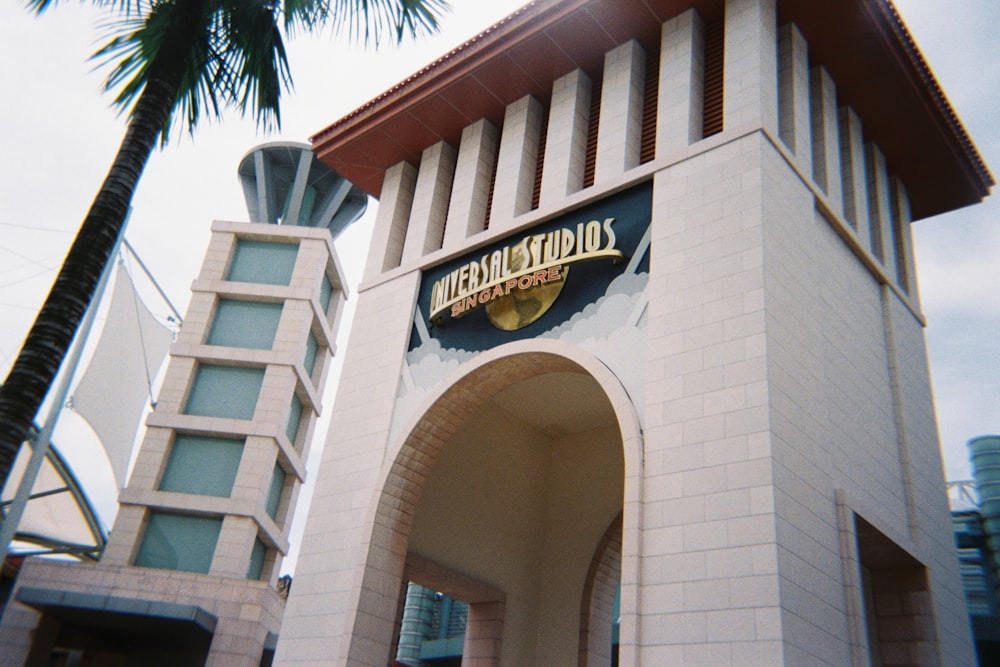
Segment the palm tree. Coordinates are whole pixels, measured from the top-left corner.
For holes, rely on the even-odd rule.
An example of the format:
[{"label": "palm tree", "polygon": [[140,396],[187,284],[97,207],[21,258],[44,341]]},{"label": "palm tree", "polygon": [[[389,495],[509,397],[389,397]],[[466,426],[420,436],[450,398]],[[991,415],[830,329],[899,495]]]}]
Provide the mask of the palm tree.
[{"label": "palm tree", "polygon": [[[265,131],[280,126],[279,99],[292,85],[283,39],[297,30],[317,30],[327,25],[351,38],[377,44],[389,32],[398,43],[405,35],[418,36],[436,30],[439,16],[448,8],[447,0],[92,0],[92,4],[112,10],[116,17],[108,43],[94,55],[112,68],[104,89],[118,91],[113,103],[128,114],[126,132],[111,167],[82,224],[47,297],[0,392],[0,489],[8,478],[11,465],[59,369],[123,227],[123,223],[139,178],[157,143],[165,146],[174,116],[181,112],[187,129],[193,132],[204,112],[218,118],[226,106],[251,114]],[[28,0],[28,7],[38,14],[57,4],[58,0]]]}]

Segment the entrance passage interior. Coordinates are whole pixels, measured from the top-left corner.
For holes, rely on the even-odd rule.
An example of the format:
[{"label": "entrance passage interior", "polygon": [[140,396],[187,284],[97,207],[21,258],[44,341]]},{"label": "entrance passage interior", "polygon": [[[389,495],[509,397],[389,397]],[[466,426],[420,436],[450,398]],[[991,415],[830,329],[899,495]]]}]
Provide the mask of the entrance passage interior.
[{"label": "entrance passage interior", "polygon": [[[442,593],[461,602],[466,625],[461,665],[575,667],[579,665],[611,665],[615,595],[620,579],[621,529],[625,472],[621,432],[613,409],[602,387],[586,372],[554,371],[518,378],[498,391],[506,379],[492,372],[493,395],[465,415],[437,454],[417,498],[409,531],[405,571],[397,618],[403,619],[404,606],[414,607],[397,629],[399,663],[413,665],[456,664],[455,639],[451,638],[451,656],[419,651],[420,632],[427,631],[424,645],[439,650],[444,646],[440,618],[434,619],[433,603]],[[415,610],[428,617],[412,624]]]},{"label": "entrance passage interior", "polygon": [[925,566],[900,547],[890,538],[859,516],[854,515],[868,635],[868,645],[871,664],[887,667],[940,663],[940,655],[927,570]]}]

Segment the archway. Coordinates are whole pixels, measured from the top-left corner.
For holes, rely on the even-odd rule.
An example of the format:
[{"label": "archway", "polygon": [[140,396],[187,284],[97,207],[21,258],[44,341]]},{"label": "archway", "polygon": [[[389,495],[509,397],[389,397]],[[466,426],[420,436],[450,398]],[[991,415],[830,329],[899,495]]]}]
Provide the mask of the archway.
[{"label": "archway", "polygon": [[622,386],[605,366],[589,355],[561,342],[534,340],[510,344],[479,356],[452,376],[411,423],[386,465],[362,582],[350,651],[350,665],[391,664],[391,640],[397,632],[407,578],[407,559],[433,564],[434,571],[501,593],[503,604],[491,607],[488,622],[498,640],[478,646],[476,656],[467,654],[463,665],[576,665],[579,653],[581,600],[593,557],[613,518],[622,513],[622,646],[634,635],[637,582],[637,552],[641,438],[634,409]]}]

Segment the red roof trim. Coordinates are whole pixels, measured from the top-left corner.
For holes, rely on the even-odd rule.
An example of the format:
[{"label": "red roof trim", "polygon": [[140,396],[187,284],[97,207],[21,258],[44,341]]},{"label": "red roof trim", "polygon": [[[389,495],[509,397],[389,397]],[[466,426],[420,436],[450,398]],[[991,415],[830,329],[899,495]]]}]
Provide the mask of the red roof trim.
[{"label": "red roof trim", "polygon": [[[599,68],[604,55],[586,47],[612,38],[613,45],[633,36],[646,43],[656,32],[656,25],[692,6],[709,19],[721,15],[724,0],[535,0],[311,137],[315,152],[325,163],[369,193],[379,196],[385,170],[400,161],[418,162],[421,150],[442,139],[456,144],[463,127],[485,117],[498,124],[512,95],[533,94],[544,98],[548,83],[535,80],[539,72],[559,72],[565,67]],[[832,4],[810,0],[779,0],[779,20],[797,22],[810,45],[810,58],[828,69],[837,83],[841,103],[852,105],[862,118],[867,139],[880,144],[894,173],[901,177],[909,189],[915,219],[975,203],[987,195],[995,181],[890,0],[842,0]],[[610,10],[616,18],[613,27],[595,19]],[[593,34],[569,27],[591,25]],[[557,53],[566,62],[544,61]],[[419,132],[401,133],[403,128],[419,128]],[[448,110],[447,114],[430,113],[435,109]]]}]

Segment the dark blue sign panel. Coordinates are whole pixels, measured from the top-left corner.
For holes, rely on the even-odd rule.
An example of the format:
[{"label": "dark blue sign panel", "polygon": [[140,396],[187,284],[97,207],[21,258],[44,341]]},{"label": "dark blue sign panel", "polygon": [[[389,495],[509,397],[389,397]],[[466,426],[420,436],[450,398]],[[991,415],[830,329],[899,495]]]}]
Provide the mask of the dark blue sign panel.
[{"label": "dark blue sign panel", "polygon": [[423,337],[416,327],[411,335],[410,350],[420,346],[428,335],[445,347],[478,352],[510,341],[536,337],[563,323],[603,296],[610,283],[627,269],[637,273],[648,273],[648,236],[644,243],[651,219],[652,183],[647,182],[519,233],[427,271],[423,274],[418,303],[419,315],[426,327]]}]

